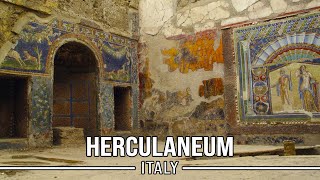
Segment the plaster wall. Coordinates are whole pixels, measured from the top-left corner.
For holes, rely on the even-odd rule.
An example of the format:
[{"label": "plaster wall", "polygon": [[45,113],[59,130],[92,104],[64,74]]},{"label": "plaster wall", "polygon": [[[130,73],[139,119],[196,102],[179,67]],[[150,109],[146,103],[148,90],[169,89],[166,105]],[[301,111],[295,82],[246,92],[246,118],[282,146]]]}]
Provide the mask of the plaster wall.
[{"label": "plaster wall", "polygon": [[[167,133],[176,134],[174,131],[192,132],[199,122],[215,123],[219,127],[224,128],[224,133],[217,130],[197,131],[204,134],[252,134],[256,133],[267,134],[272,132],[281,134],[281,132],[292,133],[287,126],[280,123],[266,127],[265,125],[249,122],[250,127],[244,122],[239,120],[238,92],[243,90],[239,88],[237,67],[234,47],[233,29],[244,26],[257,24],[308,13],[317,13],[320,6],[320,0],[301,0],[297,1],[287,0],[180,0],[162,0],[155,2],[147,0],[141,0],[139,8],[140,20],[140,46],[139,50],[140,64],[140,120],[147,122],[152,121],[161,124],[165,123],[169,127]],[[310,124],[292,125],[298,127],[297,134],[312,132],[307,130],[311,128],[313,133],[320,132],[317,124]],[[185,93],[185,99],[179,101],[179,96],[169,96],[177,92]],[[221,60],[217,58],[203,57],[204,54],[221,55]],[[207,66],[201,63],[203,59],[211,63]],[[205,36],[212,31],[215,36]],[[221,79],[222,84],[218,83],[216,79]],[[207,46],[213,47],[213,51],[207,48]],[[289,120],[286,124],[292,124]],[[223,112],[219,111],[222,106]],[[187,103],[182,103],[188,99]],[[172,102],[181,102],[176,104]]]}]

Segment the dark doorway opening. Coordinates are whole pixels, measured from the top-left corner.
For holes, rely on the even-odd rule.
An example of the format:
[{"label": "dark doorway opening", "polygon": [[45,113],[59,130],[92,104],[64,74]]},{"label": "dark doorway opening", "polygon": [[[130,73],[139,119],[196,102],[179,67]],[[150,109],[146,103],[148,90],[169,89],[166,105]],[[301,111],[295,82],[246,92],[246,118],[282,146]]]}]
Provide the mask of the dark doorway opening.
[{"label": "dark doorway opening", "polygon": [[56,54],[54,62],[54,70],[53,115],[53,127],[67,127],[84,128],[84,136],[94,136],[98,134],[97,121],[97,68],[96,60],[93,52],[83,44],[75,42],[70,42],[60,47]]},{"label": "dark doorway opening", "polygon": [[28,78],[4,77],[0,77],[0,138],[27,138],[28,118]]},{"label": "dark doorway opening", "polygon": [[131,87],[114,87],[114,110],[115,126],[115,130],[126,131],[127,131],[131,130],[132,127],[131,122],[132,100],[131,102]]}]

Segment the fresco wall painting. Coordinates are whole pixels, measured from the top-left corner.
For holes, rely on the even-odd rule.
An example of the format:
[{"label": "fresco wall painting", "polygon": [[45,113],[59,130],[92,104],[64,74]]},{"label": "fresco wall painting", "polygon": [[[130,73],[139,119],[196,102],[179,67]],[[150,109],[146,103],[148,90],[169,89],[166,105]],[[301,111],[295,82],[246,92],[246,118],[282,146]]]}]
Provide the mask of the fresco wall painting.
[{"label": "fresco wall painting", "polygon": [[165,56],[164,63],[168,65],[169,72],[173,72],[178,68],[180,72],[185,74],[189,72],[189,70],[196,71],[200,69],[204,69],[206,71],[212,71],[214,67],[214,63],[223,63],[222,46],[222,40],[216,30],[210,30],[206,31],[200,32],[193,35],[187,35],[179,37],[179,47],[175,48],[166,49],[162,50],[162,54]]},{"label": "fresco wall painting", "polygon": [[[153,57],[145,57],[144,64],[140,71],[140,101],[142,104],[142,114],[146,120],[150,120],[159,121],[160,125],[163,121],[180,119],[205,120],[224,120],[224,101],[222,97],[224,92],[223,80],[222,74],[213,74],[212,78],[206,79],[197,78],[197,80],[191,78],[194,73],[200,73],[208,74],[213,71],[223,71],[222,65],[224,62],[222,51],[222,41],[221,34],[217,29],[212,29],[194,34],[186,35],[181,35],[168,38],[169,41],[173,41],[176,45],[171,48],[163,48],[161,51],[163,64],[167,65],[168,69],[166,73],[171,73],[175,72],[175,76],[182,76],[186,78],[190,77],[190,81],[195,81],[195,87],[188,86],[178,89],[175,88],[181,86],[177,83],[184,83],[178,81],[172,90],[155,89],[157,83],[162,83],[157,80],[151,78],[153,73],[157,76],[162,76],[157,74],[150,65]],[[147,49],[142,45],[141,49],[145,54],[149,54]]]},{"label": "fresco wall painting", "polygon": [[204,98],[208,99],[212,96],[223,95],[224,91],[224,87],[222,78],[213,78],[209,80],[204,80],[202,85],[199,86],[199,96],[202,97],[206,97]]}]

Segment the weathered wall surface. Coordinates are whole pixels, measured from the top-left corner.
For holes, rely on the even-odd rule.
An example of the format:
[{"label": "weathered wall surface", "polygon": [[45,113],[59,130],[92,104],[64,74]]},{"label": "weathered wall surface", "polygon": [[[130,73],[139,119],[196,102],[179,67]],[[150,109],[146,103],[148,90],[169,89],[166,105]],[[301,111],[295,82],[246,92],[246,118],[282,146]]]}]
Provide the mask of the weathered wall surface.
[{"label": "weathered wall surface", "polygon": [[10,28],[17,19],[26,13],[31,12],[36,14],[42,17],[54,16],[66,18],[77,19],[81,19],[84,21],[91,21],[90,25],[95,26],[100,26],[107,31],[129,37],[133,35],[133,30],[137,29],[132,23],[133,21],[137,21],[139,1],[137,0],[111,0],[107,1],[99,0],[66,0],[68,1],[60,0],[40,0],[42,1],[31,0],[27,1],[23,0],[2,0],[0,3],[0,7],[1,19],[5,24],[6,28]]},{"label": "weathered wall surface", "polygon": [[[219,0],[165,0],[155,1],[141,0],[140,5],[140,57],[140,119],[153,126],[163,127],[167,133],[176,134],[186,133],[193,134],[197,126],[202,128],[198,121],[208,125],[213,123],[218,127],[222,128],[226,133],[245,134],[258,132],[268,134],[275,126],[271,125],[264,129],[262,125],[250,127],[244,124],[252,122],[239,121],[239,114],[238,93],[243,90],[239,83],[238,61],[235,57],[235,39],[232,29],[253,24],[260,24],[265,21],[290,17],[305,13],[316,12],[320,5],[320,0],[301,0],[297,1],[287,0]],[[319,127],[302,123],[297,133],[308,133],[308,127],[313,132]],[[210,134],[221,134],[221,131],[211,128],[198,129],[197,133]],[[276,125],[277,133],[281,133],[287,126]],[[293,29],[298,27],[289,25],[282,28]],[[265,32],[266,38],[273,35]],[[300,29],[301,33],[309,30]]]},{"label": "weathered wall surface", "polygon": [[166,37],[189,33],[193,33],[215,28],[219,29],[222,27],[230,26],[238,23],[262,21],[264,18],[271,19],[281,16],[286,16],[295,12],[302,11],[318,7],[320,2],[317,0],[254,0],[204,0],[162,0],[155,2],[144,0],[140,1],[141,33],[148,35],[158,35],[162,34]]},{"label": "weathered wall surface", "polygon": [[108,29],[108,31],[127,36],[132,34],[131,30],[132,26],[130,23],[136,15],[139,4],[139,0],[106,0],[108,1],[100,0],[72,0],[68,1],[62,0],[58,0],[58,4],[57,13],[61,12],[63,14],[69,15],[73,17],[79,16],[84,18],[88,20],[92,20],[103,26],[104,29]]},{"label": "weathered wall surface", "polygon": [[[145,63],[140,65],[140,100],[141,106],[140,115],[140,119],[149,120],[154,120],[160,122],[167,122],[173,126],[186,127],[186,132],[193,128],[188,128],[183,121],[187,119],[204,120],[224,120],[224,101],[223,96],[224,92],[223,79],[223,70],[224,68],[222,50],[221,32],[214,30],[210,30],[191,35],[176,36],[166,40],[163,36],[147,37],[148,39],[143,45],[142,51],[147,51],[145,57]],[[183,125],[172,124],[175,122]],[[203,127],[203,133],[207,131]]]}]

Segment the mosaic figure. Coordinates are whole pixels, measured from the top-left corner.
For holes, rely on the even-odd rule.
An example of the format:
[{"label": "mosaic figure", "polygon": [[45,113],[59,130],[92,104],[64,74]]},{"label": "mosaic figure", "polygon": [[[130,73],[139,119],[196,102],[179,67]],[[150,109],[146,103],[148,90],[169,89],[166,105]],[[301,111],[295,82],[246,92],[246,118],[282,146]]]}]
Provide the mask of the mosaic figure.
[{"label": "mosaic figure", "polygon": [[271,87],[276,87],[277,93],[277,95],[281,97],[281,99],[282,105],[289,104],[287,105],[291,105],[291,103],[289,95],[289,91],[292,91],[292,84],[291,75],[286,74],[286,71],[283,69],[281,69],[280,72],[280,76],[277,83]]},{"label": "mosaic figure", "polygon": [[313,90],[317,87],[315,85],[315,81],[312,77],[312,74],[306,70],[306,66],[304,65],[302,65],[298,71],[297,70],[296,75],[299,79],[299,91],[300,97],[302,104],[303,109],[306,111],[311,112],[317,112],[319,111],[316,105],[315,100],[315,96],[314,92],[318,92]]}]

